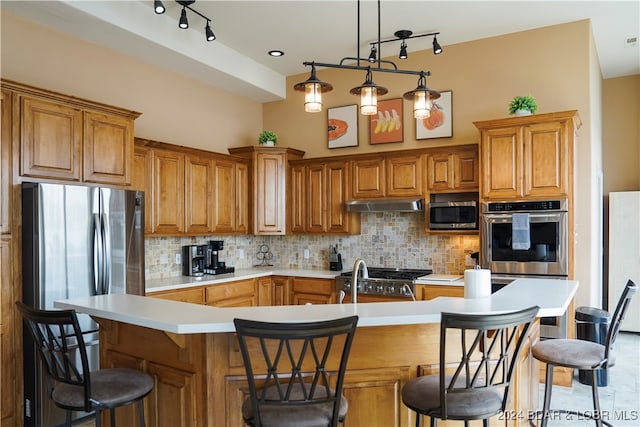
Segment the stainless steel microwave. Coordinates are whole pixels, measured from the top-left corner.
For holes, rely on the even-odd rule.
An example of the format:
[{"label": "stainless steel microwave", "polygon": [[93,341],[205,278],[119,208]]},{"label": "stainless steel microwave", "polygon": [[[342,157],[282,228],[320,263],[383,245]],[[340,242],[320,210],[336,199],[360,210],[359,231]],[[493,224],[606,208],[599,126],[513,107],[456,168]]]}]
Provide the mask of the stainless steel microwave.
[{"label": "stainless steel microwave", "polygon": [[472,229],[478,229],[478,210],[476,201],[449,201],[445,202],[433,202],[429,204],[429,228],[432,230],[449,230]]}]

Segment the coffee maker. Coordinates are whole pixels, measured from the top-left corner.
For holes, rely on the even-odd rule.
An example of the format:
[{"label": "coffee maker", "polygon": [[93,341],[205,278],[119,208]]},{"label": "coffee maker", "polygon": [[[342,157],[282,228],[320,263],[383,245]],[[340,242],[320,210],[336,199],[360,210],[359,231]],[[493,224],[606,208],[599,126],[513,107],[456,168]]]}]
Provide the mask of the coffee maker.
[{"label": "coffee maker", "polygon": [[183,275],[188,276],[202,276],[205,271],[205,251],[206,245],[187,245],[182,247],[182,265]]},{"label": "coffee maker", "polygon": [[206,245],[206,253],[204,271],[206,274],[210,274],[214,275],[219,274],[231,273],[235,271],[235,267],[227,267],[225,262],[219,261],[219,251],[223,250],[224,246],[224,242],[217,240],[210,240],[208,245]]}]

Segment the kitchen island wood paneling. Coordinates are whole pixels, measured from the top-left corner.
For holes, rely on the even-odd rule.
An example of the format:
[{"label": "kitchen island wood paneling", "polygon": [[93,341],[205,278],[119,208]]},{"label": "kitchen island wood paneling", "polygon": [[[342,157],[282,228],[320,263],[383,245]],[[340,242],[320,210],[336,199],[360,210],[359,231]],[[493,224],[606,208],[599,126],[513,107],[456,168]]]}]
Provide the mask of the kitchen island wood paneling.
[{"label": "kitchen island wood paneling", "polygon": [[[72,308],[95,317],[101,325],[101,362],[103,366],[137,366],[156,377],[156,385],[146,404],[151,426],[168,423],[177,426],[242,426],[240,406],[247,393],[244,369],[235,338],[233,321],[235,317],[272,321],[301,322],[358,315],[360,319],[349,361],[344,392],[351,403],[345,426],[409,426],[415,422],[414,414],[401,403],[400,390],[407,380],[421,374],[437,371],[439,356],[439,318],[442,311],[473,313],[510,311],[532,305],[540,305],[539,317],[561,315],[569,307],[578,286],[576,281],[518,279],[490,297],[480,299],[438,298],[430,301],[365,304],[324,304],[318,305],[222,308],[130,295],[107,295],[55,302],[57,308]],[[538,404],[538,366],[527,350],[538,340],[537,325],[529,337],[529,345],[518,368],[516,390],[511,406],[514,414],[526,414]],[[496,415],[491,425],[525,425],[526,419],[510,420],[507,424]],[[337,360],[328,363],[330,369],[336,368]]]}]

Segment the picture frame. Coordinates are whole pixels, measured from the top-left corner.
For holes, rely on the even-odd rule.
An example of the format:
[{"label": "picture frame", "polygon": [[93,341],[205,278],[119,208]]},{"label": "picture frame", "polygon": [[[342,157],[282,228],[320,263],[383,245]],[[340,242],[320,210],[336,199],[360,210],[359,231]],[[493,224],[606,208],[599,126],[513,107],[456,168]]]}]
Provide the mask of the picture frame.
[{"label": "picture frame", "polygon": [[327,127],[328,149],[358,146],[358,123],[357,104],[327,108]]},{"label": "picture frame", "polygon": [[433,105],[430,117],[423,119],[416,119],[416,139],[448,138],[452,136],[453,123],[452,110],[452,91],[442,91],[440,96],[437,100],[433,101]]},{"label": "picture frame", "polygon": [[370,145],[378,144],[403,142],[403,99],[400,98],[378,101],[377,109],[378,113],[369,117],[370,137]]}]

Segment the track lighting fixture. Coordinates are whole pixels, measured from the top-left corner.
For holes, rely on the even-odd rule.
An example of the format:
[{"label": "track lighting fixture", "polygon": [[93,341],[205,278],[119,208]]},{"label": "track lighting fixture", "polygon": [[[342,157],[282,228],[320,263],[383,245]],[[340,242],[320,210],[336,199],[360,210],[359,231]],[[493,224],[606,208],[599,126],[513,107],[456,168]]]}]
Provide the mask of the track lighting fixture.
[{"label": "track lighting fixture", "polygon": [[413,112],[414,110],[414,118],[419,119],[423,119],[429,117],[432,106],[432,102],[440,97],[440,93],[436,91],[427,88],[426,83],[425,73],[421,72],[416,89],[407,92],[403,94],[403,98],[414,102]]},{"label": "track lighting fixture", "polygon": [[371,48],[371,52],[368,58],[368,61],[372,63],[376,62],[377,58],[377,50],[375,46],[372,46]]},{"label": "track lighting fixture", "polygon": [[156,14],[163,14],[165,11],[166,10],[161,0],[155,0],[154,3],[154,9]]},{"label": "track lighting fixture", "polygon": [[[350,90],[351,94],[360,95],[360,112],[364,115],[377,115],[377,97],[387,94],[388,90],[384,87],[376,85],[373,81],[373,73],[378,72],[411,75],[419,75],[418,88],[403,94],[404,99],[414,100],[414,117],[419,118],[429,117],[432,101],[440,97],[439,92],[426,88],[426,76],[430,75],[430,71],[416,71],[399,69],[394,62],[381,59],[380,44],[388,42],[402,40],[400,56],[401,60],[407,57],[407,47],[405,39],[428,36],[434,36],[433,45],[435,54],[441,53],[442,49],[435,37],[438,33],[423,34],[414,36],[410,30],[400,30],[393,33],[397,38],[386,40],[380,40],[380,0],[377,1],[378,15],[378,42],[370,42],[371,48],[370,54],[367,59],[360,57],[360,0],[357,0],[357,26],[358,30],[357,43],[357,57],[343,57],[338,64],[304,61],[303,65],[312,67],[310,79],[294,85],[294,90],[305,92],[305,112],[317,112],[322,110],[321,93],[330,91],[333,87],[328,83],[323,82],[316,78],[316,67],[335,68],[341,69],[366,71],[366,76],[363,84]],[[360,64],[361,62],[376,63],[376,66]]]},{"label": "track lighting fixture", "polygon": [[[206,22],[205,27],[205,37],[207,41],[213,41],[217,39],[211,28],[211,19],[207,17],[191,7],[195,0],[175,0],[182,8],[178,24],[179,28],[184,29],[189,29],[189,24],[187,14],[187,9],[203,18]],[[162,14],[167,10],[161,0],[154,0],[154,10],[156,14]]]},{"label": "track lighting fixture", "polygon": [[305,81],[294,85],[294,90],[305,92],[305,101],[304,103],[306,112],[318,112],[322,111],[322,93],[331,91],[333,88],[331,84],[321,81],[317,79],[315,66],[312,62],[312,68],[310,77]]},{"label": "track lighting fixture", "polygon": [[183,6],[179,22],[179,28],[183,29],[187,29],[189,26],[187,18],[186,11],[185,7]]},{"label": "track lighting fixture", "polygon": [[438,34],[437,32],[435,35],[434,33],[433,44],[433,53],[437,55],[443,52],[443,50],[441,46],[439,44],[437,40],[436,34]]}]

